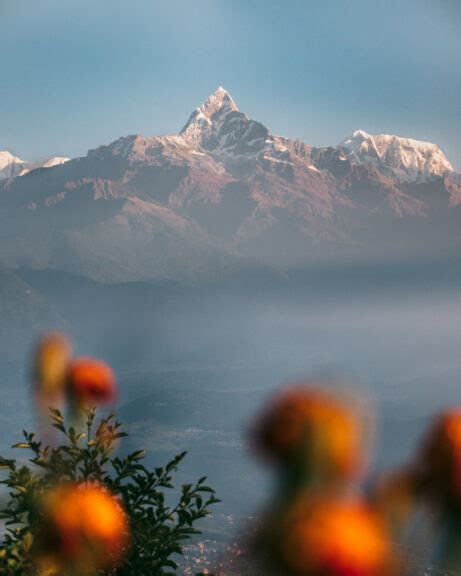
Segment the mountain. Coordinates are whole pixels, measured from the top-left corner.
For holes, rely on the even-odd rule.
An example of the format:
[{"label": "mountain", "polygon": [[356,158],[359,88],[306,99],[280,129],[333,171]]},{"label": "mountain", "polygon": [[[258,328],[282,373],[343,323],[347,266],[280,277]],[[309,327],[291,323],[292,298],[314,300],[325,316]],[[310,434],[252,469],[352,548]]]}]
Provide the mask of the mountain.
[{"label": "mountain", "polygon": [[269,129],[240,111],[230,94],[220,86],[202,105],[196,108],[179,134],[154,137],[126,136],[90,151],[86,156],[0,181],[0,223],[4,240],[0,245],[0,262],[3,266],[62,270],[104,282],[170,279],[195,281],[202,278],[223,278],[255,266],[284,268],[314,260],[359,258],[394,257],[431,250],[456,249],[459,244],[461,179],[436,145],[385,135],[371,136],[359,130],[336,147],[314,147],[300,141],[272,134]]},{"label": "mountain", "polygon": [[35,169],[42,168],[50,168],[54,166],[62,164],[70,160],[66,157],[52,157],[42,161],[28,162],[14,156],[9,151],[0,151],[0,179],[12,178],[18,176],[22,176]]},{"label": "mountain", "polygon": [[454,168],[437,145],[430,143],[407,138],[403,138],[392,135],[371,135],[361,130],[357,130],[339,145],[339,149],[353,162],[359,164],[372,165],[382,172],[396,177],[399,182],[423,182],[436,176],[442,177],[453,172]]},{"label": "mountain", "polygon": [[17,157],[13,156],[10,152],[6,151],[0,151],[0,179],[9,178],[15,177],[20,174],[26,164],[26,162]]}]

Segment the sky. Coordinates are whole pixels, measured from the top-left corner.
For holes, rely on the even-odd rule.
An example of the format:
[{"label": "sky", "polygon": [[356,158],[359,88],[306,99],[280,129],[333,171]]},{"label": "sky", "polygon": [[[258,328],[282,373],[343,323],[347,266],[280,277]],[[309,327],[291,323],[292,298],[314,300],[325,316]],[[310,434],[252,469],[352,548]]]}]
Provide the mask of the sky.
[{"label": "sky", "polygon": [[371,133],[390,133],[438,143],[457,169],[461,170],[461,2],[457,0],[42,0],[0,0],[0,51],[2,63],[0,78],[0,150],[7,149],[27,160],[42,159],[50,155],[83,156],[87,150],[128,134],[158,135],[178,132],[194,108],[220,85],[226,87],[242,111],[265,124],[274,133],[302,139],[312,145],[335,145],[359,127]]}]

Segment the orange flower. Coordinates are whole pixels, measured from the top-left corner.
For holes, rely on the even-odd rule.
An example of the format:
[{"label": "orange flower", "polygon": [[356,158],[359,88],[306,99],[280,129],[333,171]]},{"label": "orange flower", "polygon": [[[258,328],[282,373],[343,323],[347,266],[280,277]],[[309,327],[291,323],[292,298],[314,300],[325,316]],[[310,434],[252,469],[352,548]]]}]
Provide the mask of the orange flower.
[{"label": "orange flower", "polygon": [[363,467],[363,448],[361,438],[361,426],[357,415],[351,407],[327,391],[309,387],[295,387],[285,390],[280,394],[262,417],[256,430],[256,443],[263,451],[276,460],[284,464],[304,462],[320,478],[349,478],[357,474]]},{"label": "orange flower", "polygon": [[72,361],[69,367],[67,375],[69,389],[72,396],[78,404],[83,405],[101,404],[113,402],[117,396],[116,384],[116,380],[112,369],[103,361],[85,357],[81,357]]},{"label": "orange flower", "polygon": [[66,374],[72,351],[70,342],[63,334],[56,332],[47,335],[41,338],[38,344],[35,355],[33,369],[33,380],[35,384],[39,402],[47,406],[55,406],[61,403],[64,395]]},{"label": "orange flower", "polygon": [[65,569],[90,573],[97,570],[116,566],[125,555],[129,542],[128,519],[118,500],[107,489],[95,484],[73,484],[59,487],[49,494],[45,504],[44,533],[40,541],[48,543],[42,551],[44,562],[53,563]]},{"label": "orange flower", "polygon": [[415,474],[418,481],[418,487],[423,496],[429,496],[438,506],[461,507],[461,408],[453,408],[442,413],[436,418],[422,446],[415,469]]},{"label": "orange flower", "polygon": [[292,573],[307,576],[388,576],[392,567],[392,554],[385,526],[380,518],[363,502],[359,500],[348,501],[320,500],[313,502],[308,498],[297,503],[287,516],[282,528],[282,557],[284,563]]}]

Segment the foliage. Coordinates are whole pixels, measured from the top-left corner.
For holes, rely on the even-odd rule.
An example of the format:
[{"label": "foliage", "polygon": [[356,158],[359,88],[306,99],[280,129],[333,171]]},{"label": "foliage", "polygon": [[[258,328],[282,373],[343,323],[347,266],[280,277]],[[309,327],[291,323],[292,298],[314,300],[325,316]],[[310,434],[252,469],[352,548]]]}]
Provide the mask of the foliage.
[{"label": "foliage", "polygon": [[120,438],[126,436],[113,413],[96,423],[96,409],[85,409],[86,431],[78,431],[75,426],[67,426],[61,411],[51,408],[52,426],[58,430],[62,442],[54,446],[45,446],[33,433],[23,432],[24,441],[13,447],[27,450],[33,454],[26,465],[12,459],[0,458],[0,466],[7,470],[7,477],[1,482],[8,488],[8,499],[0,514],[0,518],[5,522],[6,530],[0,549],[0,574],[14,576],[34,573],[34,552],[39,542],[38,534],[42,521],[39,503],[45,491],[62,482],[95,482],[104,486],[119,498],[129,517],[131,537],[131,545],[122,564],[110,573],[118,576],[175,574],[178,567],[174,557],[182,552],[182,543],[200,531],[195,526],[196,522],[208,515],[210,506],[218,501],[213,490],[205,484],[205,476],[192,484],[183,484],[174,506],[169,503],[168,491],[174,490],[173,477],[186,453],[179,454],[165,466],[150,471],[142,463],[145,451],[139,450],[124,457],[113,457],[114,450]]}]

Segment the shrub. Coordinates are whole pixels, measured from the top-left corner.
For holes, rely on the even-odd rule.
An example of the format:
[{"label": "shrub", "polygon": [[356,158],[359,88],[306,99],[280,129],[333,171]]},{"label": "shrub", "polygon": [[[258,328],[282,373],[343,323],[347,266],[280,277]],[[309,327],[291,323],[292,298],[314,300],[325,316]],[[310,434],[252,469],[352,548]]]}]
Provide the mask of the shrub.
[{"label": "shrub", "polygon": [[[114,457],[114,450],[119,440],[126,435],[113,413],[97,420],[96,408],[84,408],[85,430],[80,431],[78,426],[68,425],[62,413],[54,407],[50,412],[52,425],[57,431],[59,440],[54,446],[46,445],[33,433],[23,431],[24,441],[15,445],[15,448],[28,450],[32,455],[26,464],[13,459],[0,458],[0,466],[6,470],[7,476],[2,482],[8,489],[8,498],[0,514],[6,529],[0,548],[0,573],[11,576],[33,574],[91,573],[71,560],[83,556],[77,553],[71,558],[60,549],[65,536],[53,534],[43,503],[50,492],[63,486],[99,486],[113,496],[125,512],[128,520],[129,538],[121,539],[123,550],[118,551],[117,557],[121,558],[116,566],[105,567],[94,560],[92,573],[131,576],[175,574],[178,567],[176,559],[182,552],[183,541],[200,532],[195,523],[209,514],[210,506],[218,501],[213,490],[205,484],[205,476],[191,484],[183,484],[178,494],[174,490],[173,477],[186,453],[181,453],[164,466],[150,470],[143,465],[144,451],[139,450],[122,457]],[[170,491],[176,495],[176,504],[168,504]],[[83,540],[90,538],[85,531]],[[86,530],[80,524],[77,530]]]}]

